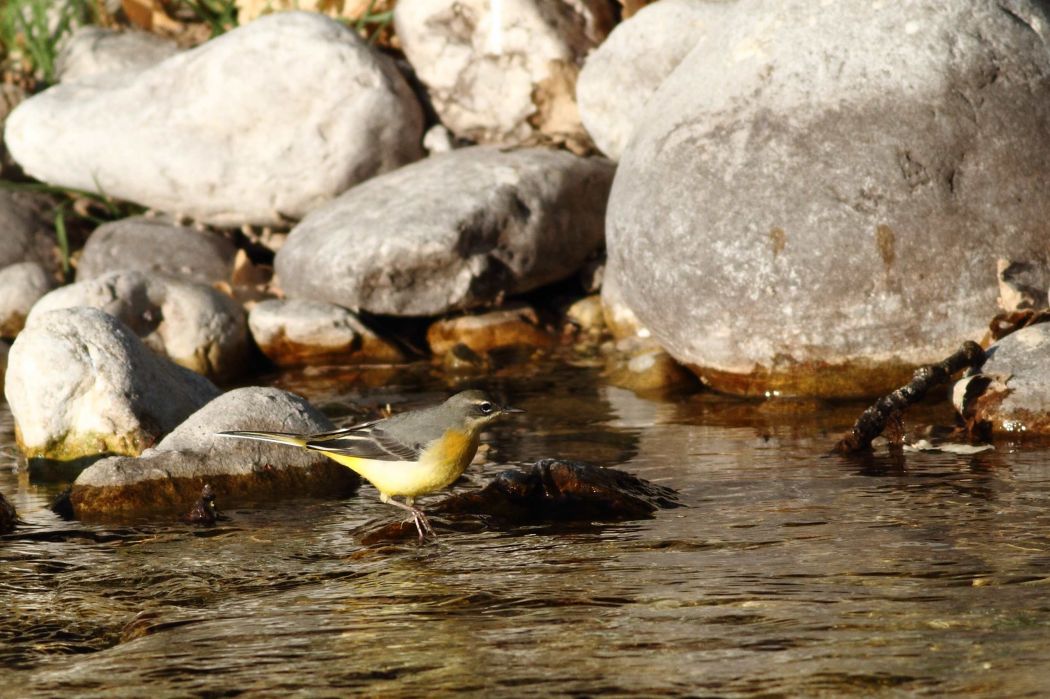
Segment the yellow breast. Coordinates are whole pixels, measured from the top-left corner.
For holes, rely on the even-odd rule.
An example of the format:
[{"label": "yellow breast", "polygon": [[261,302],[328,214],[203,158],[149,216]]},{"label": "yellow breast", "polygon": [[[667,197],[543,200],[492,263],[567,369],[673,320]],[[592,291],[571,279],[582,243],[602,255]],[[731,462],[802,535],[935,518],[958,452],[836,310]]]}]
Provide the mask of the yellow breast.
[{"label": "yellow breast", "polygon": [[326,454],[332,459],[352,469],[375,486],[380,492],[390,496],[414,497],[442,489],[454,482],[472,461],[478,446],[479,436],[451,428],[440,438],[427,447],[416,462],[402,461],[381,461],[339,454]]}]

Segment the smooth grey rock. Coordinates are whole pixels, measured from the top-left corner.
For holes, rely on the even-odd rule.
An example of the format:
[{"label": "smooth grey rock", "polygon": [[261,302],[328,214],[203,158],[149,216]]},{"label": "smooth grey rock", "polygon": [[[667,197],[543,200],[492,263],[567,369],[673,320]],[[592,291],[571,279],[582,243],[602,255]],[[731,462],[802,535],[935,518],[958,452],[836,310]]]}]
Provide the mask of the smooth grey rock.
[{"label": "smooth grey rock", "polygon": [[208,379],[173,363],[149,350],[128,327],[102,310],[80,307],[33,314],[10,349],[4,391],[15,421],[17,442],[27,457],[67,461],[109,453],[134,455],[151,445],[220,392]]},{"label": "smooth grey rock", "polygon": [[232,273],[236,247],[227,239],[217,234],[177,225],[168,221],[143,217],[135,217],[103,224],[92,233],[82,251],[77,268],[76,281],[84,281],[118,270],[136,270],[179,277],[206,284],[229,281]]},{"label": "smooth grey rock", "polygon": [[262,352],[279,366],[326,363],[390,363],[404,361],[404,356],[396,346],[381,338],[363,324],[358,317],[346,309],[329,303],[297,299],[286,300],[270,299],[256,304],[249,313],[248,322],[253,337]]},{"label": "smooth grey rock", "polygon": [[360,185],[306,218],[294,229],[274,262],[283,289],[289,296],[315,299],[373,313],[403,316],[427,316],[491,303],[504,294],[521,293],[571,275],[602,242],[605,201],[613,168],[608,161],[538,148],[505,152],[493,147],[471,147],[432,157]]},{"label": "smooth grey rock", "polygon": [[114,457],[101,460],[82,472],[76,480],[70,497],[76,516],[90,518],[151,514],[188,509],[206,484],[211,484],[221,505],[238,506],[269,498],[286,498],[306,495],[325,496],[347,494],[360,483],[355,473],[318,453],[283,445],[223,437],[216,433],[229,430],[259,430],[317,434],[335,428],[322,413],[299,396],[274,388],[249,387],[237,389],[216,398],[190,416],[158,444],[137,457]]},{"label": "smooth grey rock", "polygon": [[8,118],[5,136],[11,155],[35,178],[61,186],[95,191],[219,225],[272,224],[296,218],[360,181],[421,157],[422,115],[415,97],[394,66],[347,27],[314,13],[291,12],[269,15],[122,80],[59,84],[23,102]]},{"label": "smooth grey rock", "polygon": [[574,73],[583,56],[603,39],[613,24],[608,4],[593,0],[503,0],[497,4],[482,0],[399,0],[394,10],[395,30],[406,56],[421,81],[426,85],[431,101],[443,124],[458,136],[479,142],[518,143],[545,126],[532,123],[539,107],[534,100],[546,81],[557,76],[559,67],[568,67]]},{"label": "smooth grey rock", "polygon": [[54,234],[47,217],[50,201],[42,197],[0,189],[0,268],[26,261],[34,261],[42,264],[49,269],[56,268]]},{"label": "smooth grey rock", "polygon": [[98,308],[118,318],[135,332],[151,349],[170,358],[176,363],[199,373],[214,377],[228,378],[242,371],[248,348],[246,323],[243,310],[234,300],[210,287],[177,278],[130,270],[114,272],[56,289],[39,300],[30,314],[30,322],[36,315],[57,309],[81,306]]},{"label": "smooth grey rock", "polygon": [[127,74],[144,70],[178,53],[178,45],[174,41],[149,32],[134,30],[120,31],[94,25],[78,27],[64,44],[56,60],[56,71],[59,82],[67,82],[90,80],[117,74]]},{"label": "smooth grey rock", "polygon": [[1050,323],[1040,323],[1017,330],[990,346],[986,351],[987,360],[978,374],[962,378],[953,389],[953,404],[966,420],[989,425],[994,433],[1050,434]]},{"label": "smooth grey rock", "polygon": [[993,0],[867,4],[772,1],[728,4],[722,30],[697,45],[654,94],[619,164],[607,216],[608,258],[627,305],[668,351],[716,388],[732,392],[845,396],[882,392],[907,381],[912,366],[940,360],[966,339],[980,339],[996,309],[996,258],[1024,260],[1045,266],[1050,262],[1050,198],[1032,195],[1050,187],[1050,53],[1040,31],[1048,25],[1043,6],[1018,0],[1008,8]]},{"label": "smooth grey rock", "polygon": [[22,329],[33,305],[56,285],[56,280],[38,262],[21,262],[0,269],[0,337],[14,338]]},{"label": "smooth grey rock", "polygon": [[663,81],[698,42],[722,30],[724,18],[730,10],[726,5],[737,0],[662,0],[646,6],[617,26],[600,46],[588,55],[577,83],[576,96],[582,123],[598,148],[606,155],[615,160],[619,159],[649,99]]}]

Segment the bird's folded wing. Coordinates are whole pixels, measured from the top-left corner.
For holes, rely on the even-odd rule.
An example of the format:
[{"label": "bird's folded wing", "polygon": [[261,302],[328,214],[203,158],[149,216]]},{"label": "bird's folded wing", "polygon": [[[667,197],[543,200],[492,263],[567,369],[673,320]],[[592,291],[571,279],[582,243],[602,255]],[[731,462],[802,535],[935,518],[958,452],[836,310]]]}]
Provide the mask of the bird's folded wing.
[{"label": "bird's folded wing", "polygon": [[305,446],[310,449],[371,459],[390,461],[417,461],[425,447],[420,444],[408,443],[392,435],[374,422],[371,422],[332,432],[310,436]]}]

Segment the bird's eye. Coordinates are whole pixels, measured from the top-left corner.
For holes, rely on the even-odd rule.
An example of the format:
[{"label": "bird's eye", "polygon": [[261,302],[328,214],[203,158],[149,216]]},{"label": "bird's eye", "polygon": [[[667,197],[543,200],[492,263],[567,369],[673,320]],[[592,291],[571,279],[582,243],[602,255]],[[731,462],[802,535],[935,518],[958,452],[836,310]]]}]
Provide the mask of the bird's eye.
[{"label": "bird's eye", "polygon": [[489,402],[483,402],[478,405],[479,411],[483,414],[490,414],[493,412],[494,408],[493,404]]}]

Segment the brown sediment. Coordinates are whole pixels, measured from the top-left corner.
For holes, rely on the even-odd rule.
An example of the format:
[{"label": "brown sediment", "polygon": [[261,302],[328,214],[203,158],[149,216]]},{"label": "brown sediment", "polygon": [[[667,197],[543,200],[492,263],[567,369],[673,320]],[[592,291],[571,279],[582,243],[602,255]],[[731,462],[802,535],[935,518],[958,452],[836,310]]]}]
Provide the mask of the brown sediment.
[{"label": "brown sediment", "polygon": [[163,516],[179,516],[189,510],[200,497],[206,484],[214,490],[216,503],[220,508],[242,507],[295,497],[339,498],[353,493],[359,483],[357,476],[347,469],[331,461],[304,468],[270,468],[258,469],[249,474],[202,474],[194,476],[143,479],[121,485],[103,486],[74,485],[70,494],[74,515],[79,519],[91,521],[106,521]]},{"label": "brown sediment", "polygon": [[769,236],[772,246],[773,257],[777,257],[785,249],[787,237],[784,229],[777,227],[770,229]]},{"label": "brown sediment", "polygon": [[434,355],[443,355],[456,345],[462,344],[481,355],[507,347],[527,347],[544,349],[552,347],[556,342],[555,337],[541,326],[536,313],[530,308],[497,311],[487,314],[439,320],[432,324],[427,331],[427,342]]},{"label": "brown sediment", "polygon": [[799,397],[825,399],[830,398],[866,398],[879,395],[908,381],[917,365],[898,361],[879,362],[861,359],[843,363],[811,362],[785,362],[774,368],[759,365],[749,374],[730,372],[693,365],[686,365],[706,385],[718,392],[745,397]]},{"label": "brown sediment", "polygon": [[313,364],[390,364],[404,362],[406,357],[396,346],[380,338],[357,335],[352,342],[341,345],[327,346],[297,342],[288,338],[283,330],[279,330],[264,344],[260,343],[260,349],[271,361],[280,366],[299,366]]}]

